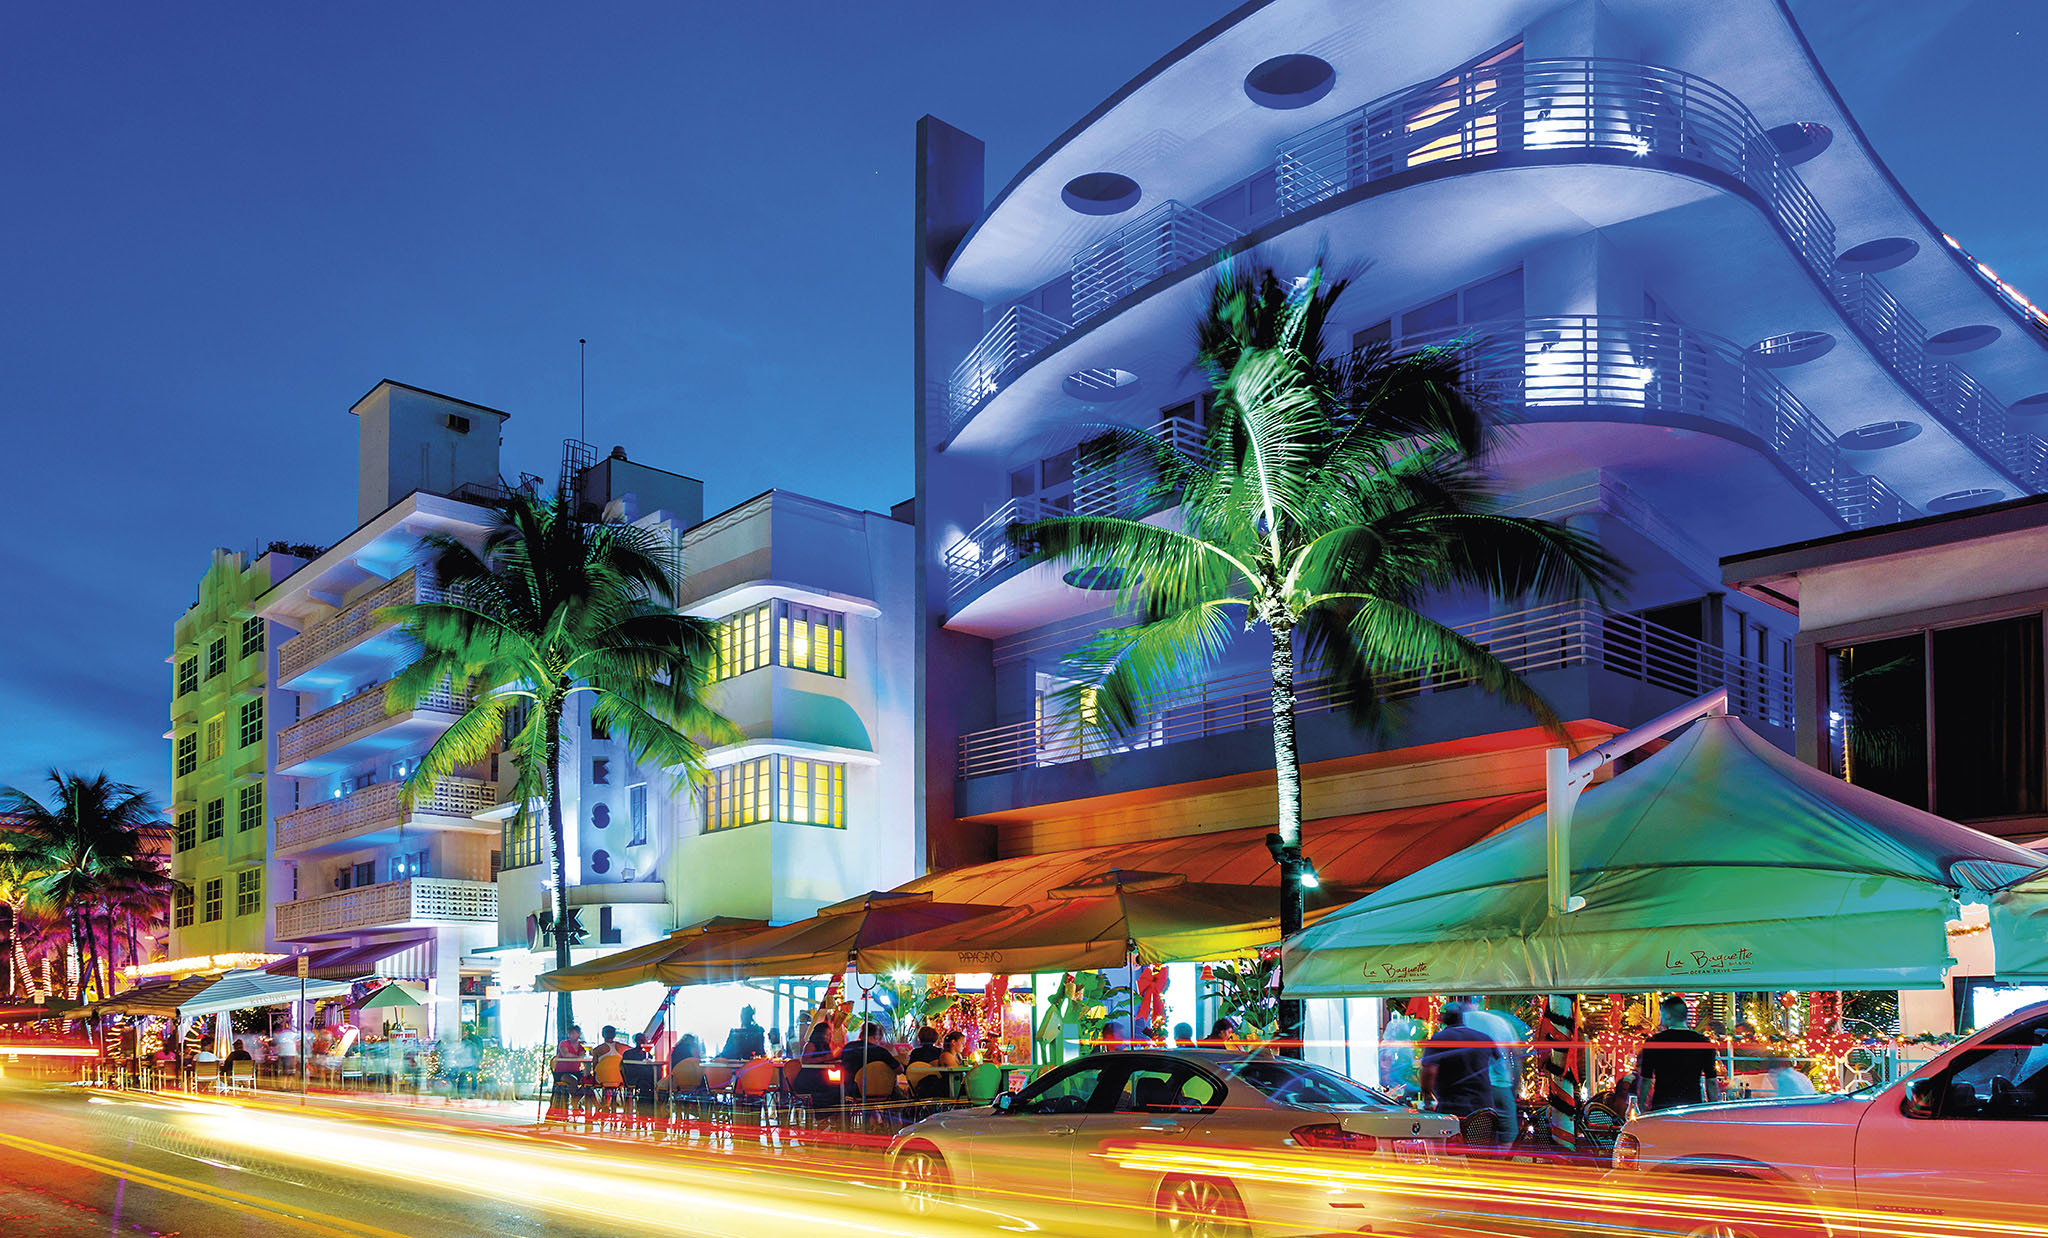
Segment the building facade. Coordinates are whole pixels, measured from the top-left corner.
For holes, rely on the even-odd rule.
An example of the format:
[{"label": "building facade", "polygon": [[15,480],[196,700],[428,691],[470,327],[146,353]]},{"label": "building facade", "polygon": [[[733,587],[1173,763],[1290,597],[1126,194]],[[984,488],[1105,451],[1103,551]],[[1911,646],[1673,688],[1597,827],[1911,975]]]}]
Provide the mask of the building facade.
[{"label": "building facade", "polygon": [[170,870],[175,882],[169,940],[169,959],[268,952],[271,942],[265,903],[273,883],[268,842],[269,802],[266,783],[267,727],[282,697],[273,687],[271,657],[277,629],[257,611],[256,601],[275,581],[301,566],[306,548],[275,547],[259,556],[218,549],[198,583],[195,602],[175,623],[171,664],[172,836]]},{"label": "building facade", "polygon": [[[1017,553],[1008,527],[1050,513],[1129,512],[1138,465],[1086,450],[1105,423],[1148,426],[1193,442],[1204,413],[1189,342],[1219,261],[1239,257],[1299,274],[1319,255],[1356,278],[1330,331],[1336,346],[1463,344],[1469,376],[1516,428],[1485,460],[1508,509],[1589,529],[1631,574],[1605,602],[1552,607],[1445,597],[1434,613],[1497,651],[1587,733],[1632,726],[1701,691],[1727,686],[1735,709],[1781,745],[1794,744],[1794,625],[1782,609],[1725,589],[1721,556],[2036,493],[2048,484],[2048,453],[2029,419],[2048,410],[2048,342],[2040,313],[1931,226],[1864,141],[1782,6],[1769,0],[1678,6],[1639,0],[1274,1],[1246,4],[1116,91],[988,198],[980,142],[932,117],[919,125],[916,305],[920,807],[933,867],[1272,821],[1240,783],[1270,768],[1263,655],[1249,647],[1204,683],[1155,702],[1115,751],[1088,751],[1044,702],[1061,687],[1060,657],[1111,619],[1107,594]],[[1318,705],[1310,669],[1301,739],[1311,816],[1369,812],[1540,786],[1540,734],[1472,689],[1434,685],[1415,667],[1406,727],[1385,745]]]}]

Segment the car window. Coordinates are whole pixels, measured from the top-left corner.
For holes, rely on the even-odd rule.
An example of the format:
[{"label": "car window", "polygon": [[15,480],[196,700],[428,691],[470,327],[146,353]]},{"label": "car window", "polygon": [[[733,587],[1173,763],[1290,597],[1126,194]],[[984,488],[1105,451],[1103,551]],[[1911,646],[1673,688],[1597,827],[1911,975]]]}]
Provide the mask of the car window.
[{"label": "car window", "polygon": [[2015,1026],[1962,1057],[1950,1073],[1937,1107],[1940,1120],[2048,1120],[2048,1017]]},{"label": "car window", "polygon": [[1212,1111],[1222,1099],[1222,1089],[1189,1064],[1138,1067],[1130,1072],[1117,1096],[1114,1111],[1126,1113],[1199,1113]]},{"label": "car window", "polygon": [[1052,1072],[1022,1093],[1009,1109],[1012,1114],[1044,1115],[1085,1113],[1091,1111],[1091,1103],[1102,1083],[1107,1063],[1097,1064],[1075,1064]]},{"label": "car window", "polygon": [[1277,1103],[1307,1106],[1339,1104],[1394,1104],[1389,1097],[1335,1072],[1311,1064],[1261,1058],[1235,1063],[1228,1070]]}]

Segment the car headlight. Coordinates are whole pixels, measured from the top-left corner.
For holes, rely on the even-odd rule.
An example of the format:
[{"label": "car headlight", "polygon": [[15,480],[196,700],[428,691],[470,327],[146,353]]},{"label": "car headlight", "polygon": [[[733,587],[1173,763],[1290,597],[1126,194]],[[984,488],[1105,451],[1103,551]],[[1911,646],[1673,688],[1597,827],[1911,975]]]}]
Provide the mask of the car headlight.
[{"label": "car headlight", "polygon": [[1617,1170],[1632,1170],[1637,1168],[1640,1160],[1640,1142],[1637,1136],[1627,1133],[1623,1133],[1617,1136],[1612,1157],[1613,1168]]}]

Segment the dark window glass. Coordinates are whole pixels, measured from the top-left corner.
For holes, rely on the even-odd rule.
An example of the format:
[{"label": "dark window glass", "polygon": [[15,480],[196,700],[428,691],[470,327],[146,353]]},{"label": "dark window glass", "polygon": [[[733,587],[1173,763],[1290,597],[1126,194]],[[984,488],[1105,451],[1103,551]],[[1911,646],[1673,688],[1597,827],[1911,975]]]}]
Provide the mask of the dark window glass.
[{"label": "dark window glass", "polygon": [[1915,635],[1867,642],[1834,650],[1829,657],[1830,695],[1826,725],[1834,773],[1853,784],[1863,786],[1914,807],[1927,808],[1926,658],[1923,635]]},{"label": "dark window glass", "polygon": [[1010,486],[1010,497],[1015,498],[1026,497],[1036,490],[1036,463],[1012,471],[1009,476]]},{"label": "dark window glass", "polygon": [[1383,348],[1391,344],[1392,334],[1392,325],[1390,321],[1383,321],[1353,333],[1352,345],[1353,351],[1363,351],[1374,347]]},{"label": "dark window glass", "polygon": [[1457,324],[1458,315],[1456,298],[1454,294],[1401,315],[1401,333],[1404,343],[1421,336],[1449,329]]},{"label": "dark window glass", "polygon": [[1932,632],[1935,793],[1937,814],[1959,820],[2038,813],[2043,810],[2043,703],[2042,626],[2039,614]]},{"label": "dark window glass", "polygon": [[1518,269],[1483,282],[1466,290],[1464,322],[1478,322],[1496,319],[1520,319],[1523,315],[1523,271]]},{"label": "dark window glass", "polygon": [[1071,448],[1043,461],[1042,468],[1043,487],[1048,488],[1069,483],[1073,480],[1075,464],[1078,456],[1078,448]]}]

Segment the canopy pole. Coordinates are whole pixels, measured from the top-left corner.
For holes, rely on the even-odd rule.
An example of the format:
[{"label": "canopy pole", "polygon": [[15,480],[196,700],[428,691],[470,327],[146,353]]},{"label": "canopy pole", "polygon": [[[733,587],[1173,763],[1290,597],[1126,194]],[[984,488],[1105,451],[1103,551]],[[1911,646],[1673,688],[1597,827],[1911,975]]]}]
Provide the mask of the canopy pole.
[{"label": "canopy pole", "polygon": [[1569,914],[1583,908],[1586,900],[1570,893],[1571,867],[1570,832],[1576,801],[1601,768],[1678,728],[1702,717],[1726,715],[1728,694],[1726,687],[1710,691],[1636,728],[1613,737],[1576,756],[1563,746],[1545,751],[1547,893],[1552,914]]}]

